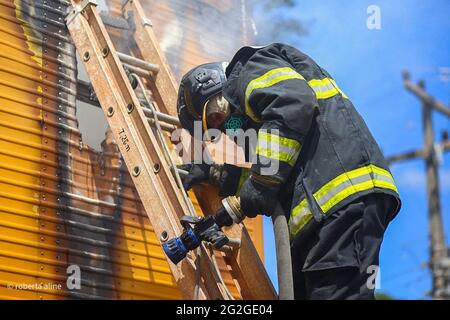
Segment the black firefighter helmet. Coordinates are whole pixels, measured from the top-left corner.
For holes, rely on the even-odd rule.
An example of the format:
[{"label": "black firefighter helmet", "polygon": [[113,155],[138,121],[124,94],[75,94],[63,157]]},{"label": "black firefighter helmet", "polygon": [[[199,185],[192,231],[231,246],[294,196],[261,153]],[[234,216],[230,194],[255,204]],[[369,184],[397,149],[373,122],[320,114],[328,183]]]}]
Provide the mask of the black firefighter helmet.
[{"label": "black firefighter helmet", "polygon": [[194,121],[206,121],[205,116],[205,106],[210,99],[222,92],[222,88],[226,81],[225,69],[228,64],[225,62],[214,62],[200,65],[191,70],[182,78],[178,94],[177,109],[179,118],[181,125],[184,129],[188,130],[191,135],[194,136]]}]

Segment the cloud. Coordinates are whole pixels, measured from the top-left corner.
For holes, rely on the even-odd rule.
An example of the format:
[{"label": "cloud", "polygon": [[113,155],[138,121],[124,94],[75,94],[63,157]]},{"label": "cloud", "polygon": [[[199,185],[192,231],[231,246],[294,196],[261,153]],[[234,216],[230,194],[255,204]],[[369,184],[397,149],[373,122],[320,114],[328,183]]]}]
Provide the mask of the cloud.
[{"label": "cloud", "polygon": [[426,183],[425,174],[424,170],[412,169],[404,170],[394,176],[396,182],[400,188],[418,191],[421,190],[425,190]]},{"label": "cloud", "polygon": [[[414,191],[426,191],[426,174],[425,169],[407,169],[400,172],[396,173],[394,177],[396,182],[400,188],[409,190]],[[440,190],[443,192],[447,192],[450,191],[450,168],[441,168],[439,171]]]}]

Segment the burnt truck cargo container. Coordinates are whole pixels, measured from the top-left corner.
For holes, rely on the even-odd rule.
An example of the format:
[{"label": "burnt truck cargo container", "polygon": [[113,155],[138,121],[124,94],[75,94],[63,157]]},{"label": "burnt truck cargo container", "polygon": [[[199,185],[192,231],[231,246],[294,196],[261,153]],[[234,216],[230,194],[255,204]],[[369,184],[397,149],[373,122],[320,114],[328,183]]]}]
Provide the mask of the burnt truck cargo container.
[{"label": "burnt truck cargo container", "polygon": [[[163,252],[156,238],[115,142],[107,129],[102,131],[102,142],[95,149],[86,142],[86,136],[95,135],[98,139],[98,132],[80,131],[83,119],[77,98],[77,79],[82,72],[77,65],[77,57],[64,22],[65,11],[71,2],[60,0],[0,0],[0,299],[178,299],[180,295],[171,274]],[[239,0],[222,1],[142,1],[177,80],[186,71],[199,63],[229,59],[235,50],[247,40],[249,31],[244,2]],[[246,222],[259,253],[263,257],[262,219],[258,218]],[[220,267],[225,281],[234,297],[241,297],[229,267],[219,258]],[[216,16],[219,24],[213,31],[218,34],[205,34],[204,15]],[[114,16],[119,10],[120,1],[106,1],[106,5],[99,6]],[[119,48],[128,44],[120,32],[112,30],[114,45]],[[70,276],[81,272],[80,289]],[[103,128],[107,127],[103,118]]]}]

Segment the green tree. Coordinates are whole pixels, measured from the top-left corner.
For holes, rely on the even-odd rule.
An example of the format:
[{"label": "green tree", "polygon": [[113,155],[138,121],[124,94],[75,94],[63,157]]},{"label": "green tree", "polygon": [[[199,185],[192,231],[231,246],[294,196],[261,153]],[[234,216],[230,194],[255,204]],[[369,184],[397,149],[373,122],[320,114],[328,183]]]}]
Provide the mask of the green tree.
[{"label": "green tree", "polygon": [[390,295],[386,293],[380,292],[376,292],[375,295],[375,299],[378,300],[395,300],[395,298]]}]

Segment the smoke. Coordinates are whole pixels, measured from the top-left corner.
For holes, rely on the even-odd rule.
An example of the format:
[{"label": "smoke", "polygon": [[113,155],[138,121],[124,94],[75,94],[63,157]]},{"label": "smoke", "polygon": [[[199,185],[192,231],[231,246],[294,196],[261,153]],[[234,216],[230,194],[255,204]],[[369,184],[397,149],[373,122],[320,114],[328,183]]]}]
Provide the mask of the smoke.
[{"label": "smoke", "polygon": [[262,45],[274,42],[294,43],[296,42],[308,34],[308,29],[305,22],[299,19],[299,12],[300,8],[297,1],[293,0],[264,0],[262,1],[250,0],[251,13],[256,29],[256,43]]}]

